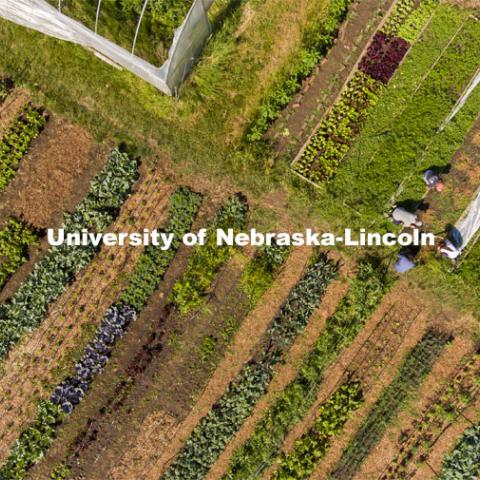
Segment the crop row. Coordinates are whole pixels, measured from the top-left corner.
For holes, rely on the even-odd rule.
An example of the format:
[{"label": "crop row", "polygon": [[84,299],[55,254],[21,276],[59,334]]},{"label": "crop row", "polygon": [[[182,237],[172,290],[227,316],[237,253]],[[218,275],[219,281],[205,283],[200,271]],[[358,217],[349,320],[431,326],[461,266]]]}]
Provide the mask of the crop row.
[{"label": "crop row", "polygon": [[[402,26],[402,22],[408,22],[410,16],[414,15],[413,2],[405,2],[392,12],[390,27],[376,32],[352,79],[346,86],[339,99],[319,125],[292,165],[293,170],[305,178],[316,184],[332,179],[350,147],[358,136],[373,106],[377,103],[378,97],[382,92],[382,86],[388,83],[404,58],[410,47],[410,43],[403,38],[386,32],[395,30],[392,25]],[[421,28],[420,18],[426,22],[429,18],[417,15],[414,24]]]},{"label": "crop row", "polygon": [[163,480],[179,479],[184,480],[203,478],[228,443],[251,413],[254,406],[267,389],[274,374],[274,366],[278,364],[289,349],[297,336],[305,327],[314,311],[318,306],[331,280],[336,276],[338,266],[321,254],[308,268],[304,276],[290,292],[284,304],[262,337],[256,352],[249,362],[242,369],[235,379],[195,429],[177,457],[162,477]]},{"label": "crop row", "polygon": [[277,400],[265,413],[262,419],[258,422],[252,435],[233,455],[226,479],[231,480],[236,479],[241,480],[254,476],[274,462],[291,427],[304,417],[315,400],[325,369],[335,361],[341,351],[350,344],[379,304],[384,295],[391,285],[391,279],[385,275],[383,268],[376,269],[369,262],[360,264],[357,276],[353,281],[348,292],[339,304],[334,314],[327,319],[325,328],[319,337],[313,349],[305,358],[300,366],[298,375],[285,389]]},{"label": "crop row", "polygon": [[353,78],[349,81],[340,98],[320,124],[317,130],[310,140],[301,157],[293,166],[294,170],[315,183],[327,180],[332,177],[346,154],[356,135],[360,131],[371,108],[377,103],[379,95],[382,89],[382,83],[369,77],[361,72],[356,72]]},{"label": "crop row", "polygon": [[330,396],[327,401],[319,407],[313,426],[296,442],[293,451],[286,455],[282,455],[279,468],[272,478],[276,480],[308,479],[313,472],[317,463],[325,455],[333,440],[341,431],[352,413],[362,405],[363,399],[360,382],[351,382],[343,385]]},{"label": "crop row", "polygon": [[[72,282],[76,274],[89,263],[99,249],[91,245],[85,246],[70,246],[62,245],[50,248],[46,254],[34,267],[33,271],[9,301],[0,306],[0,358],[4,357],[25,331],[33,329],[39,325],[50,304],[64,292],[68,284]],[[137,177],[137,162],[115,149],[111,154],[102,172],[91,182],[90,189],[83,201],[78,205],[74,212],[65,214],[63,227],[66,232],[78,232],[84,228],[98,232],[104,230],[118,214],[121,206],[128,196]]]},{"label": "crop row", "polygon": [[205,245],[196,247],[189,260],[181,280],[175,283],[170,299],[179,309],[181,313],[185,313],[201,305],[204,297],[212,287],[216,273],[232,254],[234,247],[226,245],[217,246],[216,237],[216,229],[226,229],[231,228],[237,233],[246,226],[248,210],[246,199],[241,193],[228,199],[217,215],[207,235]]},{"label": "crop row", "polygon": [[409,400],[431,370],[436,360],[442,352],[449,339],[445,333],[429,329],[423,337],[406,356],[394,379],[381,393],[378,399],[372,407],[359,429],[342,453],[341,457],[330,473],[331,479],[345,480],[352,479],[375,445],[379,442],[387,428],[395,418],[402,406]]},{"label": "crop row", "polygon": [[5,226],[0,232],[0,289],[2,289],[11,274],[15,272],[17,268],[27,260],[27,254],[28,246],[36,243],[38,239],[37,235],[31,228],[14,218],[10,218],[7,222]]},{"label": "crop row", "polygon": [[477,53],[480,36],[480,23],[469,17],[467,11],[442,3],[438,7],[421,41],[412,48],[398,75],[394,77],[376,105],[374,113],[367,121],[364,129],[348,157],[356,160],[349,162],[348,168],[340,168],[328,188],[333,194],[366,215],[376,218],[390,208],[392,199],[402,183],[405,190],[395,200],[418,199],[424,195],[423,171],[432,165],[447,165],[456,149],[463,143],[465,135],[473,125],[478,114],[478,98],[476,92],[457,117],[439,134],[439,127],[450,112],[478,67]]},{"label": "crop row", "polygon": [[257,141],[261,140],[269,127],[279,116],[281,111],[285,108],[293,97],[300,89],[303,81],[310,76],[321,60],[332,46],[338,34],[339,27],[345,18],[352,0],[330,0],[326,17],[320,22],[315,22],[315,28],[308,29],[305,35],[304,46],[300,52],[293,68],[290,69],[288,77],[282,82],[276,85],[264,100],[254,121],[251,126],[246,138],[250,141]]},{"label": "crop row", "polygon": [[381,476],[379,480],[391,480],[412,478],[418,466],[428,455],[429,450],[438,437],[438,432],[443,432],[461,413],[477,394],[480,389],[480,355],[476,354],[453,377],[445,389],[442,389],[423,411],[421,416],[413,422],[411,428],[402,432],[399,443],[398,453]]},{"label": "crop row", "polygon": [[478,479],[480,475],[480,424],[467,429],[457,443],[453,451],[445,457],[443,464],[443,468],[439,476],[439,480],[457,480]]},{"label": "crop row", "polygon": [[28,104],[17,117],[9,128],[5,132],[0,140],[0,191],[4,190],[15,175],[17,169],[22,158],[26,154],[33,139],[37,137],[45,125],[47,117],[43,111]]},{"label": "crop row", "polygon": [[[55,388],[50,400],[41,402],[34,425],[49,425],[32,438],[31,432],[33,427],[29,427],[18,439],[7,461],[0,471],[0,479],[5,480],[25,478],[27,470],[43,456],[55,437],[55,427],[65,419],[85,396],[95,376],[99,374],[105,366],[117,340],[123,336],[129,325],[143,309],[151,295],[158,287],[181,242],[182,236],[189,231],[198,210],[201,200],[201,195],[181,187],[170,198],[170,220],[163,230],[166,233],[174,233],[175,239],[170,249],[162,251],[161,247],[147,246],[140,256],[127,284],[118,301],[107,310],[96,332],[95,337],[85,348],[83,356],[75,366],[74,373],[66,378]],[[45,405],[50,414],[45,421]],[[55,416],[50,413],[57,411]]]}]

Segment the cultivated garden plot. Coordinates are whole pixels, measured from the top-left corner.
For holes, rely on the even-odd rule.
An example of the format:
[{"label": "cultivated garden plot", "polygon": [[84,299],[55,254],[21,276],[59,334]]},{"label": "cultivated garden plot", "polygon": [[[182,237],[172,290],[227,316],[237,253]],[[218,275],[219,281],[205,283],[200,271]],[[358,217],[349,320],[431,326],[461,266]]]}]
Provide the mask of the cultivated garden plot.
[{"label": "cultivated garden plot", "polygon": [[[454,120],[442,125],[480,67],[480,6],[448,0],[217,0],[211,11],[213,33],[179,98],[169,98],[127,71],[118,70],[74,45],[0,20],[0,68],[15,81],[0,76],[0,480],[28,480],[195,480],[396,479],[423,478],[461,479],[478,476],[479,328],[480,297],[477,247],[452,270],[449,262],[427,247],[416,257],[416,267],[401,275],[394,269],[399,247],[226,246],[216,244],[215,230],[276,232],[329,231],[344,226],[397,231],[385,217],[395,203],[429,203],[424,226],[442,236],[478,188],[478,133],[480,90],[476,88]],[[50,0],[54,7],[129,50],[136,35],[135,54],[158,66],[165,60],[175,30],[182,22],[193,1],[133,0]],[[45,229],[63,226],[68,230],[132,233],[155,228],[176,235],[171,247],[48,246]],[[427,192],[421,175],[429,167],[441,168],[446,190]],[[207,228],[205,245],[187,246],[181,242],[182,234]],[[293,163],[290,154],[309,138]]]}]

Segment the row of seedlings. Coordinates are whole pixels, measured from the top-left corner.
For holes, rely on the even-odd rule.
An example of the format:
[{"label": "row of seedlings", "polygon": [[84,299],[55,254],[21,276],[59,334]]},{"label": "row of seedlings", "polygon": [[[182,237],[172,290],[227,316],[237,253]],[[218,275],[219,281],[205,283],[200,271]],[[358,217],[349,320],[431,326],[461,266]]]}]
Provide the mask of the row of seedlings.
[{"label": "row of seedlings", "polygon": [[400,0],[384,25],[374,36],[352,79],[348,82],[336,103],[320,123],[292,163],[293,171],[314,184],[318,184],[333,177],[352,144],[359,134],[374,105],[406,55],[411,45],[418,37],[437,5],[439,0],[423,0],[418,4],[412,0]]},{"label": "row of seedlings", "polygon": [[[233,454],[225,479],[231,480],[236,479],[255,478],[275,462],[279,455],[285,439],[292,427],[304,417],[314,402],[323,379],[325,369],[335,361],[342,350],[349,346],[376,309],[393,282],[383,267],[377,267],[366,261],[359,265],[357,275],[352,281],[349,290],[337,307],[333,315],[327,319],[325,329],[320,335],[313,349],[305,358],[300,366],[298,375],[285,389],[256,425],[251,437]],[[328,418],[332,428],[339,429],[350,409],[357,408],[361,398],[361,385],[352,383],[340,390],[340,394],[324,408],[325,421],[333,407],[343,411],[338,418]]]},{"label": "row of seedlings", "polygon": [[[80,246],[63,244],[51,247],[42,259],[35,264],[32,272],[8,301],[0,305],[0,358],[4,358],[25,332],[36,328],[41,322],[51,303],[60,296],[82,268],[86,267],[100,248],[92,245]],[[73,213],[65,213],[63,227],[66,234],[78,232],[87,229],[97,232],[104,231],[117,216],[123,203],[127,199],[138,176],[137,162],[124,153],[114,150],[110,155],[106,165],[90,184],[90,189],[83,201],[77,206]]]},{"label": "row of seedlings", "polygon": [[0,192],[4,190],[15,175],[21,161],[28,151],[32,142],[41,132],[47,120],[47,115],[43,110],[28,104],[22,110],[14,120],[12,125],[4,132],[0,140]]},{"label": "row of seedlings", "polygon": [[251,413],[255,405],[266,392],[275,372],[274,367],[283,359],[298,335],[305,327],[321,300],[329,284],[337,275],[338,266],[322,254],[316,254],[303,277],[290,292],[282,307],[260,339],[250,361],[245,364],[237,376],[207,414],[196,427],[178,455],[162,477],[163,480],[182,479],[202,479],[230,441]]},{"label": "row of seedlings", "polygon": [[288,75],[281,82],[276,84],[263,101],[258,112],[247,133],[247,139],[252,142],[261,141],[268,129],[280,115],[281,111],[286,107],[294,96],[300,89],[305,79],[310,77],[320,62],[327,54],[337,38],[340,26],[346,17],[352,0],[330,0],[324,19],[307,28],[304,37],[304,45],[300,51],[295,62],[289,65]]},{"label": "row of seedlings", "polygon": [[27,472],[45,453],[55,438],[56,429],[83,399],[95,377],[103,370],[113,350],[115,344],[124,334],[128,327],[137,317],[161,282],[181,243],[183,235],[189,231],[201,202],[201,195],[186,188],[179,188],[170,198],[170,219],[163,232],[175,235],[170,249],[164,250],[156,246],[147,246],[140,256],[124,290],[117,301],[108,308],[96,332],[94,339],[86,346],[83,356],[75,366],[73,374],[65,378],[54,390],[51,398],[40,402],[35,422],[23,432],[13,447],[10,456],[0,470],[2,480],[25,478]]},{"label": "row of seedlings", "polygon": [[413,421],[411,427],[402,431],[398,443],[398,451],[385,470],[378,480],[394,480],[399,478],[406,479],[413,478],[422,462],[428,457],[431,448],[442,434],[455,421],[477,396],[480,391],[480,355],[476,353],[473,357],[467,358],[445,387],[438,391],[422,412],[421,416]]},{"label": "row of seedlings", "polygon": [[38,241],[38,235],[34,230],[20,221],[12,217],[8,219],[4,228],[0,230],[0,290],[2,289],[9,278],[28,258],[28,246],[35,245]]},{"label": "row of seedlings", "polygon": [[408,352],[393,381],[381,392],[379,397],[370,410],[359,428],[342,453],[341,457],[328,475],[333,480],[346,480],[354,478],[370,453],[383,436],[384,432],[396,417],[402,407],[411,399],[433,367],[434,363],[442,353],[444,348],[451,339],[449,335],[442,331],[429,329],[418,343]]}]

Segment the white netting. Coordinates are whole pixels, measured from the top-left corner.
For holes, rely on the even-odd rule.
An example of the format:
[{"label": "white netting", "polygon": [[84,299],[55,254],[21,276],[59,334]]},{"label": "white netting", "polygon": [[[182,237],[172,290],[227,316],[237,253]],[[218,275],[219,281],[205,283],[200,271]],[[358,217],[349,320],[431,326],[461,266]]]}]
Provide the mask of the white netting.
[{"label": "white netting", "polygon": [[136,56],[109,40],[97,34],[79,22],[63,14],[44,0],[0,0],[0,16],[15,23],[31,28],[53,37],[79,44],[98,53],[100,57],[108,60],[132,72],[155,86],[163,92],[169,95],[174,95],[190,71],[211,31],[210,25],[207,14],[214,0],[194,0],[192,5],[182,25],[177,29],[165,63],[159,68]]},{"label": "white netting", "polygon": [[476,236],[480,229],[480,190],[476,196],[474,200],[471,204],[468,209],[462,217],[455,226],[461,237],[461,250],[465,249],[468,245]]}]

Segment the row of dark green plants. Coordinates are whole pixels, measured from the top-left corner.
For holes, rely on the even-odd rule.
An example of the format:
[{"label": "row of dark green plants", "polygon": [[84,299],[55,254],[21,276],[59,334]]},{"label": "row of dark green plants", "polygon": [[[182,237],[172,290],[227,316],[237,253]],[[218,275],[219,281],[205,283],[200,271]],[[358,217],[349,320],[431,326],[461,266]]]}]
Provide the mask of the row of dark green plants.
[{"label": "row of dark green plants", "polygon": [[304,46],[300,51],[294,65],[289,67],[288,75],[280,82],[276,84],[263,101],[247,135],[247,139],[253,142],[261,140],[270,126],[279,116],[282,110],[287,106],[294,96],[301,88],[304,80],[308,78],[326,55],[337,37],[340,26],[346,17],[352,0],[330,0],[326,17],[322,21],[307,29],[304,40]]},{"label": "row of dark green plants", "polygon": [[38,243],[38,235],[34,230],[22,222],[13,217],[8,219],[4,228],[0,230],[0,289],[2,289],[9,278],[28,258],[28,246]]},{"label": "row of dark green plants", "polygon": [[[293,170],[317,185],[332,178],[364,126],[365,122],[382,91],[382,86],[388,84],[407,53],[411,44],[405,38],[398,36],[402,25],[416,12],[412,8],[417,5],[407,1],[407,5],[402,3],[392,13],[390,17],[390,23],[386,29],[377,31],[368,47],[364,57],[360,60],[358,69],[353,78],[346,86],[339,99],[319,125],[300,155],[292,165]],[[416,25],[418,32],[424,27],[418,20],[418,14],[414,23],[408,23],[412,31]],[[430,11],[431,15],[436,3],[432,2]],[[426,22],[428,17],[420,16]]]},{"label": "row of dark green plants", "polygon": [[[0,305],[0,358],[5,357],[8,352],[19,340],[24,333],[37,327],[41,322],[51,303],[59,297],[81,269],[88,265],[99,249],[91,244],[84,246],[70,246],[63,244],[50,248],[43,258],[36,263],[32,272],[9,300]],[[138,176],[137,162],[124,153],[114,149],[100,174],[91,182],[89,191],[82,202],[77,206],[73,213],[65,213],[63,227],[67,233],[79,232],[83,229],[96,232],[104,231],[117,216],[123,203],[131,193],[133,185]]]},{"label": "row of dark green plants", "polygon": [[375,446],[379,442],[387,428],[397,416],[401,408],[409,401],[420,386],[447,344],[452,339],[445,332],[429,329],[422,338],[407,354],[394,379],[380,394],[378,399],[373,406],[352,439],[344,450],[340,459],[329,474],[329,478],[339,480],[346,480],[354,478],[361,466]]},{"label": "row of dark green plants", "polygon": [[272,465],[281,454],[282,445],[292,426],[304,418],[314,402],[323,379],[325,369],[335,361],[342,350],[348,347],[373,313],[392,284],[392,279],[381,265],[375,262],[363,261],[358,268],[357,276],[352,280],[349,290],[337,307],[333,315],[327,319],[325,328],[320,335],[314,347],[301,364],[296,378],[290,383],[257,424],[251,437],[233,454],[228,472],[224,478],[229,480],[255,477],[264,469]]},{"label": "row of dark green plants", "polygon": [[28,104],[15,119],[12,124],[4,133],[0,141],[0,191],[4,190],[15,175],[21,160],[28,151],[31,143],[41,132],[47,120],[47,116],[44,111]]},{"label": "row of dark green plants", "polygon": [[464,360],[464,363],[444,388],[435,395],[422,412],[421,416],[413,421],[411,428],[402,431],[399,439],[397,453],[381,476],[379,480],[395,480],[399,478],[412,478],[421,462],[428,457],[431,448],[438,438],[439,432],[443,432],[460,416],[462,412],[474,399],[478,393],[480,382],[480,355],[476,354]]},{"label": "row of dark green plants", "polygon": [[439,480],[459,480],[478,479],[480,476],[480,426],[478,424],[466,430],[455,446],[452,452],[445,457],[442,470],[439,476]]},{"label": "row of dark green plants", "polygon": [[249,362],[245,364],[240,372],[204,418],[200,422],[194,430],[179,454],[161,478],[165,480],[183,480],[203,478],[228,443],[251,413],[255,405],[266,391],[274,375],[274,368],[282,359],[291,346],[298,334],[304,329],[313,313],[318,306],[329,284],[337,274],[338,265],[322,254],[316,254],[303,277],[290,292],[279,312],[272,321],[268,329],[262,336]]},{"label": "row of dark green plants", "polygon": [[191,227],[201,202],[201,195],[185,188],[180,188],[170,198],[170,220],[162,231],[168,234],[173,232],[175,240],[167,251],[157,246],[147,246],[141,254],[125,288],[116,302],[109,307],[98,327],[94,338],[85,348],[83,356],[75,366],[74,373],[68,376],[55,388],[51,398],[40,402],[35,423],[23,432],[15,444],[9,457],[0,471],[1,480],[24,479],[28,470],[45,454],[56,434],[56,427],[70,414],[86,395],[94,379],[105,367],[116,343],[124,334],[131,323],[143,309],[151,296],[160,284],[168,267],[180,245],[182,237]]}]

